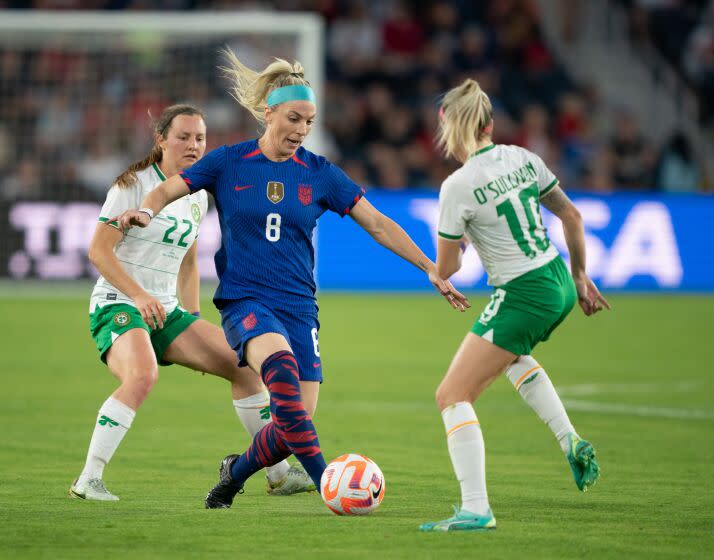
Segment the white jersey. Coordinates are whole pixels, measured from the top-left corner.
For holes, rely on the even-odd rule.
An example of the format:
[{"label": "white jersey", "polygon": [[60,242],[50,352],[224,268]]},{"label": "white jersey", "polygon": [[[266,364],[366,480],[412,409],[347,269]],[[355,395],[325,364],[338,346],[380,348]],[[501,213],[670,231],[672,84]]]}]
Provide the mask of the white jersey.
[{"label": "white jersey", "polygon": [[[168,205],[154,217],[146,228],[134,227],[127,231],[115,248],[115,254],[129,275],[149,294],[159,300],[169,314],[178,304],[176,289],[179,268],[185,255],[197,238],[199,226],[207,211],[207,193],[202,190],[183,197]],[[128,188],[111,187],[98,220],[105,222],[127,210],[138,208],[143,198],[166,179],[158,166],[154,164],[136,173],[136,182]],[[133,300],[110,283],[101,275],[96,283],[90,298],[90,314],[98,307],[118,303],[134,305]]]},{"label": "white jersey", "polygon": [[549,262],[559,254],[551,243],[542,222],[539,199],[558,184],[557,179],[538,156],[523,148],[507,145],[491,145],[475,153],[464,165],[445,180],[440,190],[438,233],[444,238],[457,240],[465,235],[476,249],[487,273],[489,285],[499,286]]}]

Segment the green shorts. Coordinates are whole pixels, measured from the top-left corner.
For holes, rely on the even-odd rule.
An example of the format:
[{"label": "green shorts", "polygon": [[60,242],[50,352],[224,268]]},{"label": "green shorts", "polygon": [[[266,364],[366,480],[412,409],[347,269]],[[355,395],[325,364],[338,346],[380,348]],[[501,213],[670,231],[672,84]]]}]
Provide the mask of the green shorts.
[{"label": "green shorts", "polygon": [[199,318],[178,307],[168,314],[163,328],[151,329],[143,320],[139,311],[133,306],[126,304],[113,304],[96,309],[90,316],[90,331],[100,353],[100,359],[106,363],[106,354],[116,338],[125,332],[134,328],[142,328],[148,332],[159,365],[171,365],[171,362],[166,362],[162,360],[163,355],[170,344],[191,324]]},{"label": "green shorts", "polygon": [[574,282],[562,259],[558,257],[545,265],[522,275],[500,286],[495,287],[490,301],[470,331],[488,341],[517,355],[528,355],[539,342],[547,340],[552,332],[566,317],[573,307],[577,299]]}]

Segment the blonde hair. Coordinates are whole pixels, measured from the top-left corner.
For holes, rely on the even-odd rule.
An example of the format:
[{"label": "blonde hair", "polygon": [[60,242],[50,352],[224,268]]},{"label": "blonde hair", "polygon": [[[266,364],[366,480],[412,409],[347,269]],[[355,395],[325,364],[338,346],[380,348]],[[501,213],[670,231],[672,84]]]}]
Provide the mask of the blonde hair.
[{"label": "blonde hair", "polygon": [[153,120],[154,144],[148,155],[143,159],[133,163],[121,174],[116,178],[114,183],[120,188],[127,188],[136,182],[136,172],[143,170],[155,163],[160,163],[162,160],[163,153],[157,141],[159,137],[166,139],[171,126],[175,117],[179,115],[197,115],[204,119],[203,113],[194,106],[186,104],[175,104],[164,109],[159,118]]},{"label": "blonde hair", "polygon": [[490,131],[484,131],[484,128],[491,124],[493,117],[493,110],[489,97],[474,79],[466,79],[463,83],[447,92],[443,98],[441,105],[441,116],[438,134],[438,145],[447,156],[454,156],[460,149],[469,155],[475,152],[479,141],[485,136],[490,135]]},{"label": "blonde hair", "polygon": [[277,58],[263,70],[259,72],[245,66],[231,50],[227,48],[222,50],[228,61],[228,66],[219,67],[223,73],[232,83],[229,91],[236,101],[251,113],[262,127],[265,123],[264,110],[267,104],[267,95],[275,89],[290,85],[311,85],[305,78],[303,65],[297,61],[292,64],[283,59]]}]

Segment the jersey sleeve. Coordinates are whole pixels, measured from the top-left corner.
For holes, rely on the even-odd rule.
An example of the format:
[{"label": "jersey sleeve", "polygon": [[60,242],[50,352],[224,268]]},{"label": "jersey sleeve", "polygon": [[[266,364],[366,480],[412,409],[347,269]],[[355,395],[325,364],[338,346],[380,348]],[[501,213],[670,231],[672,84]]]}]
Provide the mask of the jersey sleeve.
[{"label": "jersey sleeve", "polygon": [[196,241],[200,234],[200,228],[207,214],[208,208],[208,197],[204,190],[204,192],[200,193],[200,199],[198,203],[200,211],[200,219],[198,223],[198,229],[196,233]]},{"label": "jersey sleeve", "polygon": [[199,203],[201,214],[201,222],[204,220],[207,214],[208,210],[208,198],[206,194],[203,194],[205,195],[201,197],[200,205]]},{"label": "jersey sleeve", "polygon": [[558,184],[558,180],[555,175],[551,172],[540,157],[535,154],[532,154],[532,159],[538,179],[539,195],[541,198],[549,192]]},{"label": "jersey sleeve", "polygon": [[193,192],[203,189],[214,194],[215,183],[225,168],[227,147],[225,145],[210,152],[189,168],[179,173],[189,189]]},{"label": "jersey sleeve", "polygon": [[465,227],[464,206],[460,200],[458,190],[455,185],[447,180],[443,184],[439,196],[439,204],[438,235],[443,238],[451,240],[458,240],[462,238],[465,232]]},{"label": "jersey sleeve", "polygon": [[348,214],[357,202],[361,199],[364,194],[364,189],[351,180],[340,168],[328,162],[323,174],[323,179],[327,185],[327,197],[326,202],[329,209],[343,217]]},{"label": "jersey sleeve", "polygon": [[99,221],[107,223],[112,226],[118,228],[117,221],[108,221],[112,218],[117,216],[127,210],[139,208],[141,200],[141,191],[137,182],[128,187],[121,188],[114,184],[109,191],[105,202],[100,212]]}]

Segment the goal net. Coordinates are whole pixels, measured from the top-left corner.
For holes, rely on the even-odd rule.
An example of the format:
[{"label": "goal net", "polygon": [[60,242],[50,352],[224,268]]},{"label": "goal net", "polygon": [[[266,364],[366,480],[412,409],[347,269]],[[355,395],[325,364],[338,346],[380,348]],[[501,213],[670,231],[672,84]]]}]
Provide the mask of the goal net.
[{"label": "goal net", "polygon": [[[301,60],[320,100],[324,78],[321,18],[310,14],[279,14],[259,12],[171,13],[52,12],[0,11],[0,260],[0,276],[72,279],[96,274],[85,257],[101,204],[112,181],[130,163],[144,157],[152,145],[150,115],[158,116],[164,107],[181,101],[195,104],[205,112],[208,131],[208,149],[256,136],[256,122],[234,102],[227,91],[228,84],[216,68],[224,63],[219,50],[227,45],[251,68],[262,68],[275,57]],[[217,220],[212,212],[204,223],[199,243],[202,277],[214,276],[212,256],[220,240]],[[311,135],[309,148],[321,152],[319,127]]]}]

